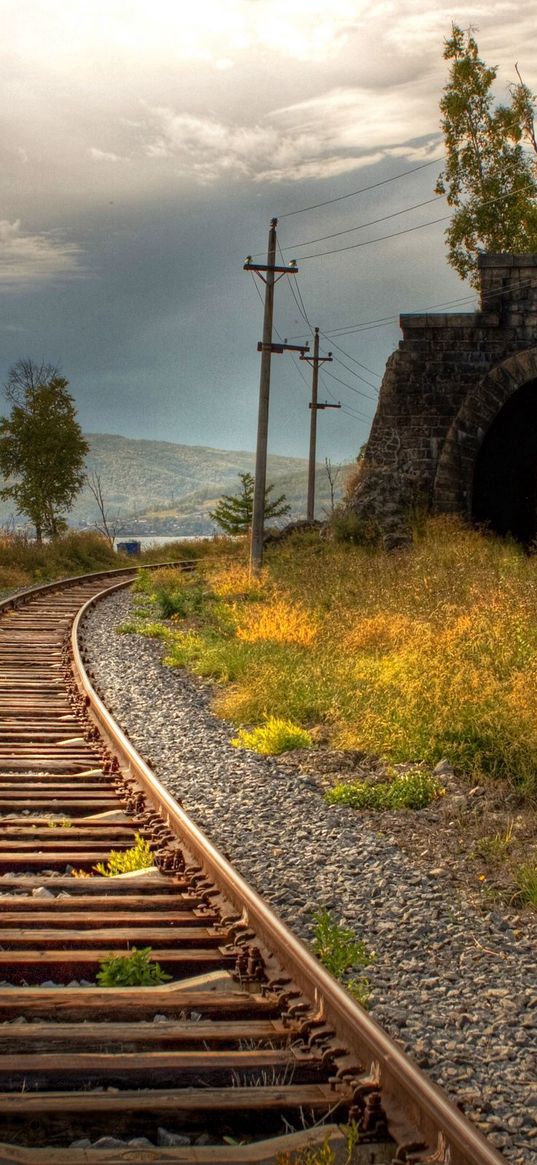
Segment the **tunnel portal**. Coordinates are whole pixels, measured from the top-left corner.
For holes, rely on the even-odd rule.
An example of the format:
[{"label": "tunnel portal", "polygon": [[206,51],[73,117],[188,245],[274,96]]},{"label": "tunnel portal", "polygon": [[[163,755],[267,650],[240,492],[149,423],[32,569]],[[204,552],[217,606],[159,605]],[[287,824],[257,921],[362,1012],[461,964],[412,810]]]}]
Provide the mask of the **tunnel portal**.
[{"label": "tunnel portal", "polygon": [[514,393],[503,406],[485,435],[476,459],[472,500],[472,516],[474,521],[491,529],[501,535],[510,535],[527,547],[537,540],[537,380],[534,379]]}]

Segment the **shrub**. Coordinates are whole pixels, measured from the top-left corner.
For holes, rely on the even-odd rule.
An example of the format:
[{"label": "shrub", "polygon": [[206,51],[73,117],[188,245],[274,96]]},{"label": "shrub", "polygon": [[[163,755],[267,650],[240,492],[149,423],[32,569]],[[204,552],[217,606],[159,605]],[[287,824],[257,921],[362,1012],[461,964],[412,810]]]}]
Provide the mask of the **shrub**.
[{"label": "shrub", "polygon": [[312,746],[312,739],[310,733],[289,721],[269,716],[264,724],[250,730],[240,729],[238,735],[230,742],[236,747],[249,749],[265,755],[277,755],[296,748],[307,748]]},{"label": "shrub", "polygon": [[337,784],[324,795],[329,804],[341,804],[357,809],[397,810],[404,809],[421,810],[446,791],[431,775],[419,770],[415,770],[396,777],[387,783],[370,784],[364,781],[358,781]]},{"label": "shrub", "polygon": [[342,510],[335,512],[330,521],[330,529],[336,542],[352,544],[367,547],[376,547],[380,544],[381,538],[379,527],[372,519],[361,518],[351,510]]},{"label": "shrub", "polygon": [[153,863],[153,855],[149,844],[140,833],[135,833],[135,844],[132,848],[125,851],[111,851],[106,866],[101,861],[94,866],[95,871],[103,876],[112,877],[116,875],[150,867]]},{"label": "shrub", "polygon": [[172,978],[167,972],[163,971],[158,962],[151,960],[151,947],[138,949],[134,946],[128,955],[122,956],[110,954],[100,965],[100,969],[97,973],[96,980],[101,987],[122,987],[155,986],[165,982]]}]

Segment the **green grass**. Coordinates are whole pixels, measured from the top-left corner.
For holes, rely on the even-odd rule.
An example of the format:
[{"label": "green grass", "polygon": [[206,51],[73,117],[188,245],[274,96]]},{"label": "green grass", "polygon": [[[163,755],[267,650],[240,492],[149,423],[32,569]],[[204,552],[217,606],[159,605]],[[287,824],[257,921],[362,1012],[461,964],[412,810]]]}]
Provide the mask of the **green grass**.
[{"label": "green grass", "polygon": [[159,963],[151,959],[152,952],[150,947],[139,949],[133,947],[130,953],[125,956],[109,955],[100,965],[100,969],[97,973],[96,980],[100,987],[122,987],[155,986],[170,980],[171,976],[161,968]]},{"label": "green grass", "polygon": [[396,810],[421,810],[445,792],[440,783],[427,773],[420,769],[394,777],[390,781],[372,784],[362,781],[353,781],[337,784],[325,793],[325,798],[329,804],[341,804],[357,809]]}]

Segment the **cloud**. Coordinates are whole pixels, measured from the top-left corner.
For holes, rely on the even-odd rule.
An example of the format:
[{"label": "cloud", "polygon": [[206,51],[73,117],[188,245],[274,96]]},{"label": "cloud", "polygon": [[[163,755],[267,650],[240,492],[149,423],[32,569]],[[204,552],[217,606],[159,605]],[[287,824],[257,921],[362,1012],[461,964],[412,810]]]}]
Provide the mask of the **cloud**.
[{"label": "cloud", "polygon": [[201,117],[164,107],[151,108],[148,113],[154,128],[145,145],[145,153],[148,159],[174,162],[176,168],[203,183],[212,183],[224,177],[262,182],[298,181],[315,178],[332,178],[375,163],[394,152],[412,159],[423,156],[423,143],[416,147],[416,140],[428,139],[427,155],[436,148],[439,137],[434,124],[426,82],[415,81],[374,95],[366,88],[338,88],[311,100],[294,104],[273,112],[254,125],[228,124],[215,118]]},{"label": "cloud", "polygon": [[64,276],[72,276],[82,271],[80,264],[81,247],[63,239],[60,232],[56,231],[32,235],[22,233],[20,219],[12,223],[7,220],[0,220],[0,286],[8,289],[21,288]]},{"label": "cloud", "polygon": [[96,147],[90,147],[88,150],[89,156],[96,162],[107,162],[116,163],[128,161],[130,160],[124,156],[108,151],[104,151]]},{"label": "cloud", "polygon": [[362,25],[376,8],[370,0],[332,0],[329,11],[325,0],[225,0],[201,0],[193,5],[170,0],[152,0],[150,11],[147,0],[130,0],[127,7],[124,0],[93,0],[89,5],[81,0],[72,0],[67,9],[65,0],[50,0],[44,5],[36,0],[4,0],[6,28],[10,30],[9,40],[22,60],[37,61],[47,47],[53,56],[57,67],[71,69],[73,60],[102,61],[104,51],[108,60],[127,62],[140,60],[215,62],[265,50],[298,60],[323,62],[337,55],[354,29]]}]

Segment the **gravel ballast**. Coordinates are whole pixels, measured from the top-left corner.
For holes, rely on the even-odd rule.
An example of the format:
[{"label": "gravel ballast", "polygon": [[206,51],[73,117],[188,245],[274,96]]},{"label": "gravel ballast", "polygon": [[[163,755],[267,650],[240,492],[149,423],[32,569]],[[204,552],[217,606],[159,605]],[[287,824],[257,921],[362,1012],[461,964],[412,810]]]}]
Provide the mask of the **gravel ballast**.
[{"label": "gravel ballast", "polygon": [[312,939],[312,913],[324,905],[377,955],[366,973],[371,983],[370,1012],[429,1075],[458,1103],[514,1165],[533,1165],[537,1159],[536,1016],[535,948],[529,933],[498,912],[474,910],[440,878],[426,874],[384,836],[375,833],[355,810],[325,804],[316,782],[271,759],[231,747],[232,726],[211,714],[211,688],[180,670],[161,666],[161,642],[114,632],[129,613],[130,595],[121,592],[101,602],[84,625],[84,644],[100,694],[137,749],[194,820],[302,939]]}]

